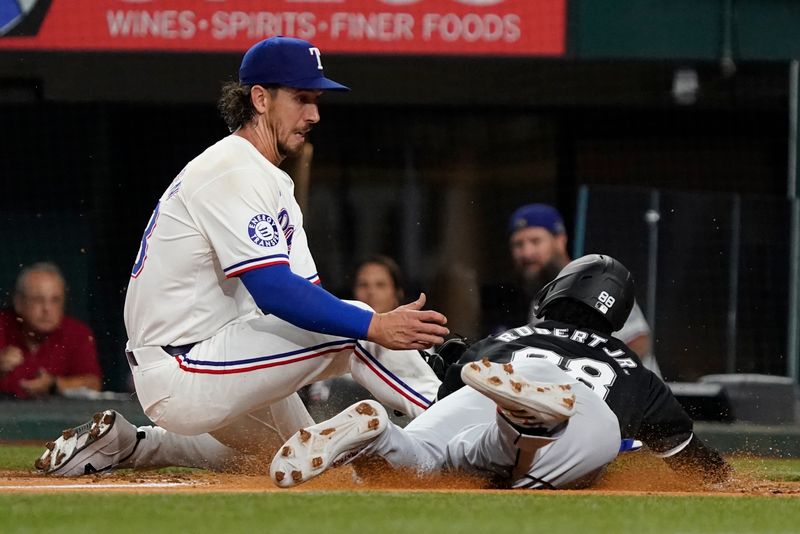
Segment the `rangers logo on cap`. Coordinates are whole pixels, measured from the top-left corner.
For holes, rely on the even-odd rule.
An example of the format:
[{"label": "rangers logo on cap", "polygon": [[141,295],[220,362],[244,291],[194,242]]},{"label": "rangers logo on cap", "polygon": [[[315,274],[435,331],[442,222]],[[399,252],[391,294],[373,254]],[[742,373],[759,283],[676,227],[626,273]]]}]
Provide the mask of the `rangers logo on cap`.
[{"label": "rangers logo on cap", "polygon": [[258,214],[251,219],[248,225],[248,234],[251,240],[256,244],[263,247],[272,247],[279,243],[279,237],[278,228],[274,220],[268,214]]}]

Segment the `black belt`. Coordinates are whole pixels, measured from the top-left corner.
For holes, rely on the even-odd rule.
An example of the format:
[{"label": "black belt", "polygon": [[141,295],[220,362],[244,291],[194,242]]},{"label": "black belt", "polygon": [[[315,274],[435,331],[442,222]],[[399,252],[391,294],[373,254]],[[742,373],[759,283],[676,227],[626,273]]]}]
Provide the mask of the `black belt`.
[{"label": "black belt", "polygon": [[175,356],[182,355],[188,353],[197,343],[191,343],[186,345],[178,346],[172,346],[170,345],[166,346],[162,346],[162,349],[170,355]]},{"label": "black belt", "polygon": [[[182,355],[187,353],[193,348],[196,343],[193,343],[180,346],[172,346],[170,345],[161,347],[165,352],[174,357],[175,356]],[[133,366],[138,366],[138,363],[133,353],[134,352],[126,352],[126,356],[129,362]]]}]

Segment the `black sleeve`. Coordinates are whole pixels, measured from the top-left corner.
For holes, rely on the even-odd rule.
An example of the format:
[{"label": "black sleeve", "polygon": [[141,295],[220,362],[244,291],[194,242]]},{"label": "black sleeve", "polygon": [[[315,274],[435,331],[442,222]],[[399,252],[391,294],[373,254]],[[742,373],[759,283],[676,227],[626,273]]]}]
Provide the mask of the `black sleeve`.
[{"label": "black sleeve", "polygon": [[470,346],[463,354],[457,362],[449,366],[446,370],[445,376],[437,393],[437,401],[442,399],[464,386],[461,376],[461,370],[465,365],[474,361],[480,360],[486,346],[491,338],[486,338]]},{"label": "black sleeve", "polygon": [[732,467],[721,456],[718,451],[704,444],[702,440],[696,436],[692,436],[691,440],[684,449],[673,455],[664,458],[665,462],[674,470],[684,475],[692,477],[700,477],[708,482],[717,483],[726,481],[732,473]]},{"label": "black sleeve", "polygon": [[436,398],[440,400],[465,386],[461,379],[461,369],[467,364],[478,361],[484,358],[488,358],[492,361],[508,362],[511,358],[511,353],[514,350],[508,350],[509,344],[498,340],[492,337],[487,337],[471,345],[461,356],[457,362],[448,367],[438,391]]},{"label": "black sleeve", "polygon": [[645,370],[648,377],[646,381],[647,391],[643,404],[644,408],[641,425],[635,436],[642,441],[652,450],[657,453],[662,453],[675,448],[691,437],[693,429],[693,422],[672,393],[668,386],[652,372]]}]

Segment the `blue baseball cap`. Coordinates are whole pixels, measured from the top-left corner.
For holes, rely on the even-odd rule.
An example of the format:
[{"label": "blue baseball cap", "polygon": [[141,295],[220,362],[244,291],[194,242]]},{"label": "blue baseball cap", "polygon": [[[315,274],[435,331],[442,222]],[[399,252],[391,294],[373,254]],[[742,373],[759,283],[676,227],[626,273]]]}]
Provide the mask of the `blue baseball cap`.
[{"label": "blue baseball cap", "polygon": [[320,50],[310,43],[301,39],[279,36],[262,40],[251,47],[244,55],[239,71],[239,82],[243,85],[277,85],[299,89],[345,91],[349,91],[349,88],[325,77],[323,73]]},{"label": "blue baseball cap", "polygon": [[523,206],[514,211],[509,220],[508,229],[509,235],[521,229],[531,227],[540,227],[544,228],[554,235],[565,234],[565,227],[561,215],[556,208],[547,204],[534,203]]}]

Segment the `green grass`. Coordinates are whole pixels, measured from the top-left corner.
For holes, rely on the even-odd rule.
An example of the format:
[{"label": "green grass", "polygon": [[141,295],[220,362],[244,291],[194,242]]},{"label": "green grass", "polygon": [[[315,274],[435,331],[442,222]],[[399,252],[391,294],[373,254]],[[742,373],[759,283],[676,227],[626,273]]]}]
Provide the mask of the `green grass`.
[{"label": "green grass", "polygon": [[44,446],[21,446],[0,444],[0,469],[9,470],[29,470],[33,469],[33,464],[35,460],[44,450]]},{"label": "green grass", "polygon": [[[284,534],[390,533],[435,534],[486,532],[493,534],[604,532],[797,532],[800,528],[800,502],[797,498],[769,496],[724,497],[711,495],[693,496],[573,494],[569,492],[442,493],[412,492],[380,492],[188,493],[132,494],[92,491],[71,493],[0,493],[0,533],[73,532],[146,532],[150,534],[161,532],[272,532]],[[783,460],[739,458],[732,460],[738,470],[763,480],[800,481],[800,460]],[[0,445],[0,469],[29,469],[42,447]]]},{"label": "green grass", "polygon": [[332,534],[341,532],[439,534],[481,532],[519,534],[526,532],[637,532],[796,532],[800,521],[800,508],[796,499],[744,497],[735,498],[707,497],[620,496],[516,493],[511,491],[503,494],[409,493],[375,492],[354,493],[180,494],[96,494],[0,495],[0,516],[4,532],[103,532],[110,529],[116,534],[131,532],[234,532],[319,533]]},{"label": "green grass", "polygon": [[[44,442],[42,445],[33,446],[27,445],[25,446],[0,444],[0,470],[15,470],[32,471],[34,462],[44,451]],[[189,468],[166,468],[158,471],[165,473],[190,473],[198,470]]]},{"label": "green grass", "polygon": [[737,458],[732,461],[737,470],[751,475],[755,478],[760,479],[778,481],[796,482],[800,481],[800,459],[775,459],[753,458]]}]

